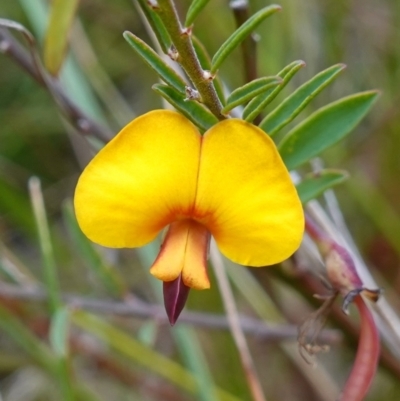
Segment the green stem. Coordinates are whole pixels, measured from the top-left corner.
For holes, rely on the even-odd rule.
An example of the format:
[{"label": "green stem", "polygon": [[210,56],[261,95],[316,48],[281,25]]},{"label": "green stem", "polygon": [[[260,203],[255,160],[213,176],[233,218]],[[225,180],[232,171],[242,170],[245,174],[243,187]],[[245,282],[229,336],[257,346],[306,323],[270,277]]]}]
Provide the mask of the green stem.
[{"label": "green stem", "polygon": [[157,10],[165,26],[171,37],[173,43],[179,55],[177,60],[185,71],[201,96],[201,100],[218,119],[222,120],[226,118],[222,113],[222,105],[213,84],[212,79],[208,78],[201,66],[192,43],[191,36],[191,32],[186,28],[182,28],[173,0],[158,0],[159,9]]}]

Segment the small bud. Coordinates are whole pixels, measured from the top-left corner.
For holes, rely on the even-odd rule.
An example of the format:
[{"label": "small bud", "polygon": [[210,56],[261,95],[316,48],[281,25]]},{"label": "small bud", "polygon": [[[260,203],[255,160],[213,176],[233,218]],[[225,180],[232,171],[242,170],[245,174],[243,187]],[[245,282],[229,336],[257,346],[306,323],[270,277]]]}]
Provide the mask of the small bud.
[{"label": "small bud", "polygon": [[175,46],[172,44],[169,49],[168,51],[168,55],[173,61],[177,61],[179,57],[179,54]]},{"label": "small bud", "polygon": [[181,36],[191,36],[192,34],[192,32],[193,26],[188,26],[190,27],[185,27],[181,29]]},{"label": "small bud", "polygon": [[151,9],[155,10],[159,10],[160,8],[158,2],[155,0],[147,0],[147,3]]},{"label": "small bud", "polygon": [[325,261],[328,277],[334,289],[340,292],[345,296],[352,291],[362,289],[362,282],[356,270],[355,265],[351,256],[345,248],[332,241],[330,247],[325,256]]},{"label": "small bud", "polygon": [[215,74],[213,74],[209,71],[208,70],[204,70],[203,72],[203,76],[204,80],[211,81],[215,78]]},{"label": "small bud", "polygon": [[198,100],[200,99],[200,95],[198,91],[195,89],[188,86],[186,86],[185,90],[186,96],[185,101],[194,100]]}]

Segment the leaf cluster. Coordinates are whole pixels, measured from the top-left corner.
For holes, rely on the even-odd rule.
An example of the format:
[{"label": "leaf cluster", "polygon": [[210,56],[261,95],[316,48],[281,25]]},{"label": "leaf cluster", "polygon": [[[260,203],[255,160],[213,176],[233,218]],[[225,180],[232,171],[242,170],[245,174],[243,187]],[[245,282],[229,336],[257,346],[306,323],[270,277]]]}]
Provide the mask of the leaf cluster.
[{"label": "leaf cluster", "polygon": [[[163,83],[154,85],[153,89],[169,103],[187,117],[203,132],[212,126],[223,116],[230,118],[230,114],[256,124],[276,141],[282,157],[289,170],[297,169],[345,137],[358,125],[368,112],[380,93],[373,90],[350,95],[329,104],[315,111],[285,132],[284,129],[311,103],[313,99],[332,83],[347,66],[340,64],[334,65],[320,72],[282,99],[275,108],[265,113],[264,111],[283,90],[292,79],[306,64],[302,61],[294,61],[273,76],[257,77],[228,93],[222,90],[221,79],[218,74],[218,69],[235,48],[247,40],[250,34],[267,18],[281,10],[281,6],[273,5],[264,8],[248,18],[228,37],[211,58],[202,44],[193,35],[196,19],[205,6],[207,2],[194,0],[188,10],[185,19],[185,26],[181,28],[181,35],[193,45],[194,54],[202,69],[198,78],[212,81],[219,99],[220,107],[217,112],[204,101],[204,97],[196,79],[191,79],[192,75],[184,60],[192,54],[177,54],[180,39],[179,34],[174,43],[169,34],[169,26],[163,23],[162,12],[164,1],[153,7],[144,1],[139,1],[142,9],[157,36],[160,47],[166,55],[172,57],[172,65],[138,37],[129,32],[124,32],[124,37],[136,52],[157,74]],[[327,170],[304,178],[304,182],[298,188],[301,199],[306,202],[318,196],[324,191],[346,179],[347,173]],[[196,97],[187,96],[188,92],[194,90],[200,94]],[[171,19],[176,18],[180,27],[179,17],[175,14],[166,16]],[[186,71],[186,76],[181,74]]]}]

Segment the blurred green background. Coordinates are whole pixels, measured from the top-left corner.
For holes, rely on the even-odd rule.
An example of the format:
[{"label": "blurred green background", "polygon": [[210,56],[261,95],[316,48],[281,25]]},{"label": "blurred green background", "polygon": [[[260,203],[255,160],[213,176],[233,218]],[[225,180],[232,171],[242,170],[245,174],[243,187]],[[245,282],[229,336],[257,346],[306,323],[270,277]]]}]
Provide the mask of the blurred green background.
[{"label": "blurred green background", "polygon": [[[259,75],[274,75],[293,60],[302,59],[308,64],[288,86],[287,93],[320,71],[339,62],[347,64],[345,72],[314,101],[295,122],[324,104],[357,91],[380,89],[383,93],[373,110],[351,136],[323,154],[324,166],[348,170],[352,177],[336,191],[340,206],[361,253],[395,309],[399,311],[400,273],[400,112],[400,1],[394,0],[281,0],[283,11],[271,17],[257,28]],[[43,302],[26,302],[2,295],[0,287],[1,316],[3,331],[0,337],[0,399],[10,400],[225,400],[251,400],[234,344],[228,331],[180,324],[172,330],[163,321],[152,318],[100,316],[99,321],[84,313],[71,317],[52,318]],[[115,251],[105,251],[89,244],[77,230],[70,203],[80,171],[93,154],[93,150],[60,115],[50,95],[5,55],[0,54],[0,252],[2,281],[27,286],[43,280],[43,265],[27,184],[32,175],[40,178],[50,227],[59,286],[63,292],[98,299],[126,299],[128,288],[133,297],[152,303],[159,303],[160,289],[147,272],[154,249]],[[81,0],[71,37],[71,57],[61,76],[65,90],[85,112],[114,132],[137,115],[162,106],[162,101],[150,88],[158,79],[130,48],[121,35],[127,29],[151,44],[151,38],[132,0]],[[269,341],[257,335],[249,335],[250,345],[268,400],[333,400],[329,389],[338,389],[343,383],[352,363],[356,341],[337,318],[329,325],[345,331],[343,342],[332,346],[331,352],[318,357],[317,368],[305,367],[299,359],[295,341]],[[232,267],[234,281],[241,283],[236,290],[239,312],[276,323],[299,324],[318,304],[312,303],[310,290],[290,275],[283,278],[277,269],[254,271]],[[212,0],[195,23],[194,31],[212,55],[236,27],[228,1]],[[47,25],[47,2],[40,0],[0,1],[0,17],[17,21],[32,31],[41,46]],[[400,389],[400,362],[392,359],[392,365],[382,367],[367,400],[397,400]],[[188,308],[198,311],[224,314],[215,280],[212,290],[200,293],[192,291]],[[229,89],[244,84],[240,49],[229,57],[220,70],[220,76]],[[65,352],[57,352],[58,346],[67,330],[62,323],[73,325],[71,344]],[[249,1],[253,12],[270,3],[263,1]],[[177,3],[182,16],[186,11],[189,1],[183,0]],[[49,323],[57,340],[47,342]],[[215,393],[215,385],[229,393]]]}]

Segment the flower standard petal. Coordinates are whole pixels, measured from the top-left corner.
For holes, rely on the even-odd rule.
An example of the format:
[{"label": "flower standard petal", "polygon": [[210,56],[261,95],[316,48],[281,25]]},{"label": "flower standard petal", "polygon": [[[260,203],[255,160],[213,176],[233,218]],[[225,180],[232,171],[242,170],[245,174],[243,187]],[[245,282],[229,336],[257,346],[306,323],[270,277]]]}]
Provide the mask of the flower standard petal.
[{"label": "flower standard petal", "polygon": [[99,152],[86,168],[79,179],[75,194],[75,209],[78,221],[82,230],[91,240],[102,245],[112,247],[135,247],[143,245],[152,240],[162,228],[174,220],[177,216],[189,214],[193,207],[196,189],[201,139],[199,132],[188,120],[176,112],[161,110],[157,110],[146,114],[132,121],[107,145]]},{"label": "flower standard petal", "polygon": [[297,249],[300,244],[304,229],[304,216],[301,204],[289,174],[272,140],[260,129],[244,121],[231,119],[223,121],[211,128],[203,137],[199,173],[195,212],[197,219],[209,229],[223,254],[237,263],[253,266],[271,265],[287,258]]}]

